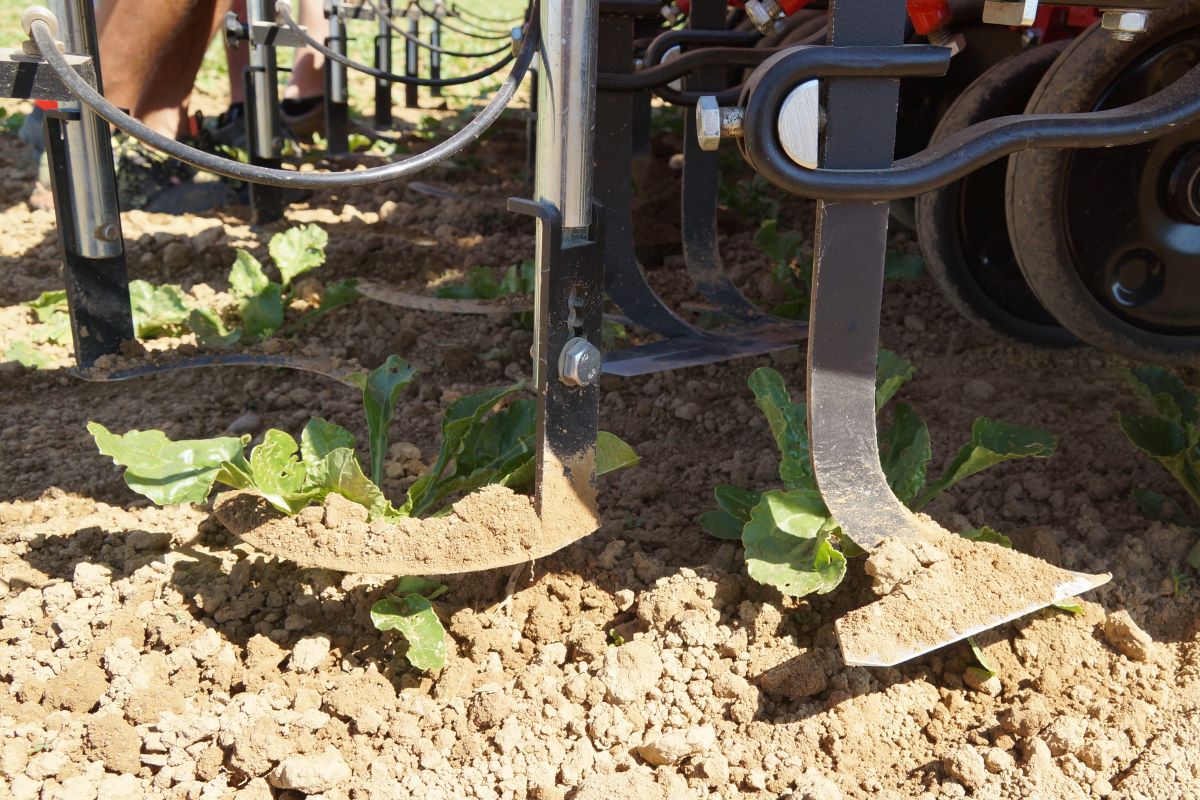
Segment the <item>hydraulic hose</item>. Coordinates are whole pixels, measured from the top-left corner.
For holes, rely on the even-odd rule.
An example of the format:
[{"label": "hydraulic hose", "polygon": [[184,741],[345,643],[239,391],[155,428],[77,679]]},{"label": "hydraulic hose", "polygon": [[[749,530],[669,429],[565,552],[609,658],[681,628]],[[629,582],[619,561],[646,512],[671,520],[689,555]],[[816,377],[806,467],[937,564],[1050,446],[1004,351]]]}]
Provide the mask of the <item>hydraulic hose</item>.
[{"label": "hydraulic hose", "polygon": [[465,30],[455,27],[446,22],[444,16],[439,18],[434,12],[428,10],[416,2],[412,3],[426,16],[431,18],[440,19],[444,28],[467,37],[488,40],[497,40],[510,38],[510,34],[495,31],[484,33]]},{"label": "hydraulic hose", "polygon": [[378,79],[399,84],[426,87],[447,87],[476,82],[497,72],[513,61],[514,57],[511,53],[499,61],[480,71],[456,78],[440,79],[429,79],[405,76],[378,69],[355,61],[329,48],[309,35],[290,14],[290,0],[277,0],[276,11],[282,21],[300,39],[308,46],[321,53],[331,60]]},{"label": "hydraulic hose", "polygon": [[372,0],[363,0],[364,4],[374,10],[377,16],[383,19],[390,29],[408,41],[423,49],[449,57],[472,58],[496,55],[510,49],[510,44],[505,44],[493,50],[476,52],[461,52],[449,50],[433,45],[411,34],[395,23],[391,17],[383,12],[377,3]]},{"label": "hydraulic hose", "polygon": [[54,36],[45,21],[35,20],[28,31],[47,64],[72,95],[108,123],[152,148],[198,169],[240,181],[287,188],[316,189],[340,189],[375,185],[410,176],[456,155],[480,137],[498,118],[513,98],[540,46],[538,15],[534,12],[531,16],[524,43],[503,83],[484,109],[466,125],[448,139],[425,152],[397,162],[361,170],[334,173],[296,172],[244,164],[190,147],[155,131],[125,113],[108,101],[72,68],[58,48]]}]

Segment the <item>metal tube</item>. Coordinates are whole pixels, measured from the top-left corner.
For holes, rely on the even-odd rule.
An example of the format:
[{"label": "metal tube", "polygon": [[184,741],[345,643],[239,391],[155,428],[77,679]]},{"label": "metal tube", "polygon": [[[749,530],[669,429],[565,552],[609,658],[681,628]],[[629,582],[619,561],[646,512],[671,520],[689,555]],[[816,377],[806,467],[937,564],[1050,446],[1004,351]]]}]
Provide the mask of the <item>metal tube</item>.
[{"label": "metal tube", "polygon": [[[332,59],[327,59],[327,66],[330,76],[330,101],[341,104],[348,103],[348,70],[345,65]],[[335,8],[335,12],[329,19],[329,47],[342,55],[347,55],[345,22]]]},{"label": "metal tube", "polygon": [[591,221],[591,183],[594,128],[598,16],[599,0],[547,0],[540,4],[542,42],[538,95],[536,199],[554,204],[561,214],[565,243],[585,237]]},{"label": "metal tube", "polygon": [[[430,53],[430,78],[436,81],[441,79],[441,53],[438,49],[433,49]],[[435,48],[442,48],[442,24],[440,18],[435,16],[433,20],[430,43]],[[430,93],[432,97],[440,97],[442,93],[440,86],[433,86]]]},{"label": "metal tube", "polygon": [[[382,0],[378,3],[377,34],[375,41],[375,65],[378,70],[385,72],[392,72],[392,32],[388,21],[392,18],[393,8],[392,0]],[[375,107],[374,116],[376,129],[388,128],[393,120],[392,97],[392,82],[377,77],[375,83]]]},{"label": "metal tube", "polygon": [[[251,156],[264,159],[278,159],[282,145],[278,95],[276,53],[274,47],[266,44],[257,44],[251,39],[249,46],[250,89],[253,95],[251,107],[254,118],[248,143]],[[247,16],[251,31],[257,22],[273,22],[275,18],[273,0],[247,0]]]},{"label": "metal tube", "polygon": [[[63,131],[68,159],[67,170],[75,212],[71,217],[75,225],[73,240],[79,255],[89,259],[112,258],[123,254],[123,248],[112,150],[108,124],[89,109],[77,103],[72,103],[80,112],[80,120],[64,122]],[[69,53],[97,56],[98,48],[91,0],[55,0],[54,11],[60,22],[61,35]],[[97,88],[103,90],[98,60],[96,66]]]},{"label": "metal tube", "polygon": [[[412,78],[419,78],[419,60],[420,56],[416,42],[420,37],[420,13],[408,13],[408,29],[409,37],[406,42],[405,77]],[[405,108],[419,108],[419,100],[418,85],[408,83],[405,87]]]}]

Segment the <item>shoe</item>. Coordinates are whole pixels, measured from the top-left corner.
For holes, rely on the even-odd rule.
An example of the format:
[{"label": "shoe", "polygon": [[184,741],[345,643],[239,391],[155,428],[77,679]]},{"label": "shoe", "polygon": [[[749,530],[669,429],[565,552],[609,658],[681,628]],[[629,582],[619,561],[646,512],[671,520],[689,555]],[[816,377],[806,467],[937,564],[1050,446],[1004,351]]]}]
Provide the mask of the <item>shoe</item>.
[{"label": "shoe", "polygon": [[285,99],[280,103],[281,121],[297,139],[306,140],[311,139],[315,133],[324,135],[325,128],[324,107],[324,95],[297,99]]},{"label": "shoe", "polygon": [[117,134],[112,139],[119,204],[122,210],[145,210],[160,193],[191,182],[196,173],[195,169],[147,147],[137,140],[124,134]]}]

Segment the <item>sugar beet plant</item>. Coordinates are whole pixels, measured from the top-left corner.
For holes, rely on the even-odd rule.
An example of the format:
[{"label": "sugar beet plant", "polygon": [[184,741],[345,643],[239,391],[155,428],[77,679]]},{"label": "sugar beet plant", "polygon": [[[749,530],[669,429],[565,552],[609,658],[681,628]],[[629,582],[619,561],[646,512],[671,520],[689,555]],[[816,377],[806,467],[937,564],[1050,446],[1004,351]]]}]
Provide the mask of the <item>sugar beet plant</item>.
[{"label": "sugar beet plant", "polygon": [[[1136,392],[1152,404],[1157,413],[1153,415],[1118,414],[1118,422],[1124,434],[1137,448],[1163,466],[1175,479],[1200,511],[1200,399],[1173,373],[1159,367],[1143,366],[1129,370],[1128,377]],[[1149,516],[1188,528],[1200,527],[1200,518],[1181,512],[1168,512],[1168,502],[1162,494],[1139,488],[1134,494],[1138,504]],[[1200,541],[1196,542],[1185,559],[1193,569],[1200,570]]]},{"label": "sugar beet plant", "polygon": [[[291,228],[270,238],[267,248],[279,280],[272,280],[263,264],[247,251],[239,249],[228,277],[233,303],[221,308],[199,304],[178,284],[156,285],[144,280],[130,280],[129,291],[135,334],[141,341],[192,332],[201,346],[217,350],[264,340],[278,333],[291,333],[361,296],[352,279],[321,285],[296,280],[322,266],[326,260],[327,232],[313,224]],[[48,291],[26,304],[36,321],[29,340],[13,342],[5,351],[5,358],[35,369],[51,365],[53,357],[37,344],[69,345],[71,337],[66,291]],[[304,300],[308,309],[288,322],[287,310],[299,300]]]},{"label": "sugar beet plant", "polygon": [[[207,502],[216,484],[257,492],[278,511],[292,516],[306,507],[323,503],[328,494],[337,494],[366,508],[370,519],[383,521],[434,516],[447,512],[452,501],[486,485],[497,484],[525,492],[533,486],[536,407],[534,400],[515,396],[521,386],[490,387],[451,402],[441,421],[442,439],[436,460],[409,488],[403,502],[395,506],[381,489],[391,427],[400,395],[415,377],[415,370],[402,358],[393,355],[378,369],[351,378],[361,389],[368,432],[369,476],[359,460],[354,435],[341,426],[320,418],[309,419],[298,440],[285,431],[271,428],[247,454],[250,436],[173,441],[160,430],[113,433],[94,421],[87,425],[100,451],[126,470],[123,476],[128,487],[159,505]],[[445,658],[440,628],[429,602],[445,588],[421,578],[408,577],[372,609],[372,619],[380,630],[396,629],[410,642],[409,661],[422,670],[440,667]],[[597,440],[597,472],[601,474],[638,463],[636,452],[616,436],[602,431]],[[425,640],[436,624],[437,643]]]},{"label": "sugar beet plant", "polygon": [[[719,509],[701,514],[700,525],[717,538],[742,541],[749,575],[756,581],[778,588],[783,594],[797,597],[830,592],[844,579],[847,558],[863,554],[850,538],[843,535],[822,500],[810,465],[805,403],[793,402],[781,375],[774,370],[760,367],[748,379],[757,404],[766,418],[781,455],[779,473],[784,488],[759,492],[729,485],[719,485],[714,492]],[[982,417],[973,423],[970,439],[936,479],[929,480],[928,469],[932,455],[928,428],[909,405],[898,402],[891,410],[890,422],[880,433],[881,463],[891,489],[910,509],[917,510],[957,483],[997,463],[1018,458],[1052,456],[1057,439],[1051,434]],[[881,351],[876,382],[876,411],[881,411],[913,373],[912,365],[893,353]],[[961,533],[964,537],[1012,546],[1007,537],[986,527]]]}]

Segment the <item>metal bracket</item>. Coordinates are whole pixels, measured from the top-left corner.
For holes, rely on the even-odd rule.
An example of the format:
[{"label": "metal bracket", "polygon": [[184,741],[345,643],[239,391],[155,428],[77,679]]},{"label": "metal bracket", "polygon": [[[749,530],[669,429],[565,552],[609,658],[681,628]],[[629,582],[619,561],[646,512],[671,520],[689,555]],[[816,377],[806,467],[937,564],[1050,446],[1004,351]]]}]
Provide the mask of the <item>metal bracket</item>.
[{"label": "metal bracket", "polygon": [[[3,47],[0,51],[0,97],[16,99],[74,102],[75,98],[62,84],[56,75],[39,56],[28,56],[22,51]],[[95,64],[90,56],[63,54],[69,65],[92,86],[96,86]]]}]

